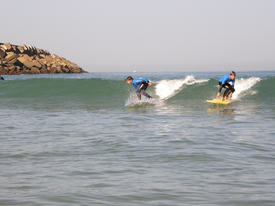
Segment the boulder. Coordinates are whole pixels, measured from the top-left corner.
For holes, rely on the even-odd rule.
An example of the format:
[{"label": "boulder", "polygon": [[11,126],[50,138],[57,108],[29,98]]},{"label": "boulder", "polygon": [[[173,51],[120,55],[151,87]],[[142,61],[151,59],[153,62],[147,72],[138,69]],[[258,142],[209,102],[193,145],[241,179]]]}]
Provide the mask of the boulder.
[{"label": "boulder", "polygon": [[0,49],[0,58],[4,58],[6,55],[7,54],[3,51],[5,50]]},{"label": "boulder", "polygon": [[40,73],[39,69],[38,69],[34,67],[32,69],[31,67],[30,73],[33,74],[39,74]]},{"label": "boulder", "polygon": [[18,46],[17,48],[20,53],[24,53],[24,47],[22,46]]},{"label": "boulder", "polygon": [[39,68],[41,68],[42,65],[38,62],[40,61],[34,60],[32,62],[34,67]]},{"label": "boulder", "polygon": [[10,43],[5,43],[4,45],[6,48],[6,50],[11,50],[12,47]]},{"label": "boulder", "polygon": [[47,67],[44,65],[43,64],[40,70],[40,73],[43,74],[49,73],[48,72]]},{"label": "boulder", "polygon": [[30,61],[25,61],[23,64],[24,66],[28,68],[32,68],[34,66],[32,62]]},{"label": "boulder", "polygon": [[25,67],[30,68],[34,67],[36,64],[32,62],[34,61],[27,55],[24,55],[16,59],[18,60],[18,61],[22,63]]},{"label": "boulder", "polygon": [[56,69],[56,73],[62,73],[62,70],[60,66],[59,65]]},{"label": "boulder", "polygon": [[62,67],[62,72],[65,73],[70,73],[70,70],[68,68],[64,67]]},{"label": "boulder", "polygon": [[16,72],[16,66],[12,65],[9,67],[9,69],[8,73],[11,74],[17,73]]},{"label": "boulder", "polygon": [[15,64],[17,61],[17,59],[15,58],[10,60],[6,63],[11,64]]},{"label": "boulder", "polygon": [[24,63],[26,61],[32,61],[31,57],[27,56],[29,55],[24,54],[22,55],[18,58],[17,57],[18,61],[21,61],[19,62]]},{"label": "boulder", "polygon": [[7,54],[4,60],[7,62],[9,62],[18,57],[18,54],[17,54],[13,52],[7,52]]},{"label": "boulder", "polygon": [[9,69],[6,67],[0,66],[0,74],[8,74]]},{"label": "boulder", "polygon": [[15,53],[17,51],[17,47],[14,45],[12,45],[12,49]]},{"label": "boulder", "polygon": [[1,46],[0,44],[0,49],[4,51],[8,50],[7,49],[5,45],[3,43]]}]

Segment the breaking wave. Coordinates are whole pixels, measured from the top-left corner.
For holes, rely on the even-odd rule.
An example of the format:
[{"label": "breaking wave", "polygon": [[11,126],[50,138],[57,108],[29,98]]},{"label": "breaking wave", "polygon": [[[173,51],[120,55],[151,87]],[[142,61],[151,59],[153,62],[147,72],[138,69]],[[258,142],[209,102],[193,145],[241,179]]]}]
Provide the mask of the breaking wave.
[{"label": "breaking wave", "polygon": [[[23,107],[21,106],[41,108],[39,107],[54,108],[68,108],[72,109],[84,107],[101,108],[115,107],[119,108],[123,106],[126,101],[130,99],[135,99],[135,93],[132,87],[128,85],[122,80],[114,80],[94,78],[86,79],[44,78],[35,78],[31,79],[4,81],[0,81],[0,107]],[[194,76],[190,75],[182,79],[166,79],[155,82],[153,87],[148,88],[148,93],[152,95],[155,99],[160,100],[168,104],[174,101],[178,104],[184,104],[188,101],[193,104],[203,102],[207,99],[211,99],[215,97],[217,92],[217,85],[218,81],[215,79],[196,79]],[[233,99],[238,100],[245,98],[253,99],[263,101],[275,101],[274,88],[275,90],[275,77],[271,77],[263,80],[257,77],[251,77],[236,79],[235,88],[236,91],[233,95]]]}]

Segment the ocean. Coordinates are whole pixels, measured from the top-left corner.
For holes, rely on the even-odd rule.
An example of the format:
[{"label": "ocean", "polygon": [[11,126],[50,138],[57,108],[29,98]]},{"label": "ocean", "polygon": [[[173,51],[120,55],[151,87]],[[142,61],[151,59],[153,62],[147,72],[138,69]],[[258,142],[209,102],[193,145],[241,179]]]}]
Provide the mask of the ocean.
[{"label": "ocean", "polygon": [[[232,104],[226,105],[215,105],[204,102],[208,99],[213,99],[217,92],[218,79],[227,72],[180,72],[158,73],[101,73],[4,76],[5,81],[0,81],[0,205],[44,206],[91,206],[192,206],[196,205],[213,206],[275,206],[275,71],[237,72],[236,86]],[[124,104],[135,99],[134,89],[122,80],[129,75],[148,78],[155,84],[147,90],[156,100],[155,104],[147,104],[143,106],[125,108]]]}]

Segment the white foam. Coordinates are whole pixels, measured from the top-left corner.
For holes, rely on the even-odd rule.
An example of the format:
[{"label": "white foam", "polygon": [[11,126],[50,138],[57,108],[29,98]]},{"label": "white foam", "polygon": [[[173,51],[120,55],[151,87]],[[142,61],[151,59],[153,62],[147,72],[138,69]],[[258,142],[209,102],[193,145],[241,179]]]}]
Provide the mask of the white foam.
[{"label": "white foam", "polygon": [[[246,91],[249,91],[254,85],[258,83],[261,79],[257,77],[249,77],[251,78],[243,79],[245,78],[237,79],[236,78],[235,85],[235,92],[233,94],[232,99],[236,99],[241,98],[245,93],[246,95]],[[255,91],[251,91],[251,94],[255,94]]]},{"label": "white foam", "polygon": [[184,85],[192,85],[198,83],[203,83],[209,81],[207,80],[201,79],[203,80],[197,80],[192,75],[188,75],[185,79],[167,80],[162,80],[158,82],[155,88],[156,89],[156,93],[162,101],[169,98],[177,94],[181,90]]}]

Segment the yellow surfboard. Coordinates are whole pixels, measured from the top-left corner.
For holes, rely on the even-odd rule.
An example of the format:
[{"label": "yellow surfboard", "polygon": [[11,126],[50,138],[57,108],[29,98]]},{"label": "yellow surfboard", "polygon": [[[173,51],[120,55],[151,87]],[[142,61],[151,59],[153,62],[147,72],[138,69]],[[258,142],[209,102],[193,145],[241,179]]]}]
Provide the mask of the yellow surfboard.
[{"label": "yellow surfboard", "polygon": [[226,105],[232,102],[228,100],[223,101],[222,99],[214,99],[212,100],[206,100],[206,102],[216,104]]}]

